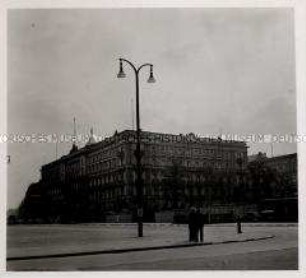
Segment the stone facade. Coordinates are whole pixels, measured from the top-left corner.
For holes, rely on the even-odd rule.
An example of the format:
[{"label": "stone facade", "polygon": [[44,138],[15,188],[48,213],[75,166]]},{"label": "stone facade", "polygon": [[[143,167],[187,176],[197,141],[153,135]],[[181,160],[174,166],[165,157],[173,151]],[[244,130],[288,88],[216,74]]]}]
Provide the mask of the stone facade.
[{"label": "stone facade", "polygon": [[[150,211],[157,211],[174,208],[172,207],[183,209],[195,203],[203,203],[211,193],[210,189],[204,186],[213,177],[218,177],[230,187],[239,182],[239,178],[247,166],[247,146],[244,142],[198,137],[193,134],[179,135],[156,133],[142,131],[141,136],[142,166],[142,176],[144,183],[143,191],[145,208]],[[136,148],[136,131],[126,130],[110,137],[100,142],[89,144],[79,150],[74,146],[70,153],[57,160],[43,166],[41,170],[42,178],[41,182],[53,203],[58,204],[69,202],[71,206],[97,207],[102,211],[131,211],[135,208],[136,192],[135,182],[136,178],[136,162],[134,153]]]}]

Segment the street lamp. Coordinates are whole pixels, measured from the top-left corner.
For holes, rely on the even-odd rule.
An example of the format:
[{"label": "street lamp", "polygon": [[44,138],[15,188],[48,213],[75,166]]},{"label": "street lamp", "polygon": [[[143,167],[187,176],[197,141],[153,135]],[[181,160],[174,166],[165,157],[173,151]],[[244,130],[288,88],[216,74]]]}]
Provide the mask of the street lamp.
[{"label": "street lamp", "polygon": [[141,166],[141,156],[142,156],[140,148],[140,142],[141,138],[140,133],[141,132],[140,125],[139,101],[139,73],[141,69],[147,66],[150,67],[150,73],[149,77],[147,81],[149,83],[154,83],[155,79],[153,75],[153,65],[149,63],[143,64],[137,68],[133,63],[125,59],[121,58],[119,60],[119,72],[117,75],[118,78],[125,78],[126,76],[123,70],[123,62],[131,66],[134,71],[135,75],[136,89],[136,149],[135,153],[136,161],[136,183],[137,205],[137,213],[138,233],[138,237],[142,237],[143,235],[143,195],[143,186]]}]

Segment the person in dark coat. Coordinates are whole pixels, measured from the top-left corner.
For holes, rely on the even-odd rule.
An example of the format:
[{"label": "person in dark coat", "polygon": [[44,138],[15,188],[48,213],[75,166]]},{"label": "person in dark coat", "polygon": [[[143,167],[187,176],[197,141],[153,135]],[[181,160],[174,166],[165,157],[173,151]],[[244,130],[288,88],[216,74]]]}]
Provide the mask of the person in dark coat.
[{"label": "person in dark coat", "polygon": [[193,207],[191,207],[190,212],[188,218],[189,236],[189,241],[192,242],[197,242],[197,222],[196,209]]},{"label": "person in dark coat", "polygon": [[198,231],[200,238],[200,242],[203,242],[204,238],[204,230],[205,216],[203,210],[204,209],[199,208],[196,213],[196,219]]}]

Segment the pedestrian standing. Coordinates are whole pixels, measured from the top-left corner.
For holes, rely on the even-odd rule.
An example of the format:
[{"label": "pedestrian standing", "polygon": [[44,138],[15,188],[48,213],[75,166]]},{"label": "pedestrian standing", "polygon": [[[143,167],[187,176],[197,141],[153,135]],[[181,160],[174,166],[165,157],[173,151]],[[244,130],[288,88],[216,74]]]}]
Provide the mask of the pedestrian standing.
[{"label": "pedestrian standing", "polygon": [[188,218],[189,236],[189,241],[192,242],[196,241],[197,227],[196,210],[194,207],[191,207],[190,212]]},{"label": "pedestrian standing", "polygon": [[205,217],[204,212],[202,208],[198,209],[198,217],[197,215],[198,220],[199,234],[200,238],[200,242],[203,242],[204,240],[204,229]]}]

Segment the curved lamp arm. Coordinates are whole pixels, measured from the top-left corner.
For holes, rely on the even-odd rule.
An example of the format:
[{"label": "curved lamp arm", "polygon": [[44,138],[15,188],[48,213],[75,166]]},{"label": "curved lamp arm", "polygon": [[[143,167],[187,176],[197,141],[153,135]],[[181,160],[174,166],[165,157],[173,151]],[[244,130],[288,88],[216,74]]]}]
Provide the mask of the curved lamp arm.
[{"label": "curved lamp arm", "polygon": [[122,60],[123,61],[130,65],[131,66],[135,73],[136,74],[138,74],[142,68],[146,66],[150,66],[151,72],[153,68],[153,64],[149,63],[142,64],[142,65],[137,68],[136,67],[133,63],[128,60],[123,58],[119,58],[119,60],[122,64]]}]

